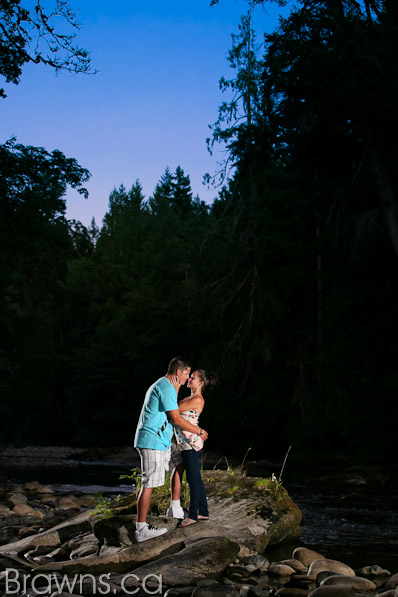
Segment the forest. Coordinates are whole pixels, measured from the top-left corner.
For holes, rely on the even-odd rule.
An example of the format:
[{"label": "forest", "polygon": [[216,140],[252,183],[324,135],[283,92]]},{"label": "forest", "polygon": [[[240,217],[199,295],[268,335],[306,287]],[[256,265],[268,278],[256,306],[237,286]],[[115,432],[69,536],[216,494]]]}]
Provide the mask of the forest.
[{"label": "forest", "polygon": [[[89,226],[66,218],[66,189],[71,186],[83,195],[90,172],[62,152],[22,145],[12,138],[0,147],[0,445],[35,445],[116,446],[131,444],[146,388],[165,372],[169,359],[182,354],[194,367],[218,372],[218,384],[207,395],[202,421],[209,434],[207,449],[242,456],[250,446],[256,458],[279,457],[290,447],[297,458],[351,457],[368,462],[393,461],[398,381],[398,134],[398,3],[394,0],[299,0],[271,34],[253,30],[251,13],[258,1],[249,3],[232,43],[220,89],[225,92],[207,141],[210,152],[219,142],[226,147],[225,162],[207,176],[208,184],[217,184],[217,197],[210,206],[192,194],[189,176],[180,165],[174,172],[167,168],[150,197],[144,197],[139,179],[129,190],[116,181],[103,222]],[[0,74],[8,81],[19,82],[24,62],[45,60],[49,68],[69,68],[81,73],[90,67],[86,53],[76,50],[71,39],[61,60],[28,54],[28,28],[22,26],[30,14],[15,0],[0,4]],[[11,34],[18,38],[19,48],[11,44]]]}]

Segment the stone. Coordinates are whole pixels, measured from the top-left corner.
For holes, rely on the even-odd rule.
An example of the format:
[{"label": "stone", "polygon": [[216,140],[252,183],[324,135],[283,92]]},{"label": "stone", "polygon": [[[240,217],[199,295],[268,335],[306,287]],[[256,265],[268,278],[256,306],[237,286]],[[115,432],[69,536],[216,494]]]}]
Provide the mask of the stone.
[{"label": "stone", "polygon": [[164,593],[164,597],[191,597],[192,594],[195,588],[196,587],[173,587],[169,589]]},{"label": "stone", "polygon": [[22,539],[23,538],[28,537],[36,534],[40,531],[39,530],[37,526],[29,526],[27,527],[22,527],[18,532],[18,537]]},{"label": "stone", "polygon": [[96,503],[96,501],[94,497],[89,495],[83,495],[85,496],[80,496],[75,498],[75,502],[80,506],[83,507],[95,507]]},{"label": "stone", "polygon": [[52,495],[48,494],[50,495],[45,495],[40,499],[40,503],[44,504],[45,505],[49,505],[55,507],[56,505],[56,499],[55,495]]},{"label": "stone", "polygon": [[239,597],[239,593],[233,586],[221,585],[215,585],[199,586],[192,592],[192,597]]},{"label": "stone", "polygon": [[361,568],[357,571],[359,575],[364,577],[367,578],[377,577],[390,576],[391,574],[388,570],[384,569],[377,565],[369,565],[371,566],[366,566]]},{"label": "stone", "polygon": [[351,587],[357,591],[375,591],[377,587],[375,583],[368,579],[361,577],[353,576],[337,575],[327,576],[321,583],[321,586],[339,585],[340,586]]},{"label": "stone", "polygon": [[32,481],[28,482],[25,482],[23,486],[25,490],[35,492],[38,490],[41,484],[37,481]]},{"label": "stone", "polygon": [[329,577],[335,575],[335,573],[331,571],[320,571],[316,576],[316,582],[317,586],[320,586],[323,580]]},{"label": "stone", "polygon": [[311,591],[310,589],[304,589],[292,587],[291,588],[287,587],[283,587],[283,588],[277,590],[275,594],[276,596],[293,597],[301,597],[299,596],[305,597],[309,595]]},{"label": "stone", "polygon": [[270,564],[269,560],[263,556],[261,555],[251,555],[244,558],[243,563],[245,566],[248,565],[254,565],[259,571],[264,573],[268,571]]},{"label": "stone", "polygon": [[305,572],[308,570],[308,567],[303,564],[300,560],[295,559],[291,558],[293,559],[288,559],[280,561],[279,564],[282,564],[287,565],[294,569],[296,573]]},{"label": "stone", "polygon": [[62,510],[80,510],[80,506],[77,502],[74,496],[66,496],[58,499],[57,504],[57,509]]},{"label": "stone", "polygon": [[242,597],[269,597],[270,593],[269,589],[264,587],[249,585],[242,585],[239,592],[239,596]]},{"label": "stone", "polygon": [[320,559],[312,562],[309,568],[308,573],[311,575],[316,575],[320,572],[325,571],[329,571],[334,572],[337,574],[342,574],[348,576],[355,576],[354,570],[345,564],[339,561],[331,559]]},{"label": "stone", "polygon": [[352,587],[330,586],[322,586],[315,589],[308,594],[309,597],[356,597],[357,595],[356,591]]},{"label": "stone", "polygon": [[201,579],[206,578],[219,579],[222,573],[228,564],[234,561],[239,551],[239,545],[225,537],[216,537],[218,538],[201,539],[178,552],[177,554],[167,555],[155,561],[135,569],[134,573],[138,578],[142,579],[149,575],[161,575],[164,586],[168,587],[185,586],[194,584]]},{"label": "stone", "polygon": [[0,553],[8,554],[8,552],[15,555],[22,554],[39,545],[47,545],[55,547],[59,547],[64,542],[82,533],[91,531],[92,527],[89,517],[89,511],[77,516],[70,520],[67,520],[49,529],[34,535],[0,546]]},{"label": "stone", "polygon": [[101,545],[111,546],[126,547],[131,545],[136,542],[134,537],[135,527],[135,516],[125,516],[121,515],[108,519],[101,519],[94,524],[94,533]]},{"label": "stone", "polygon": [[268,571],[269,574],[282,577],[287,576],[289,576],[295,573],[295,570],[290,566],[283,564],[271,564]]},{"label": "stone", "polygon": [[37,493],[44,494],[54,495],[55,493],[56,492],[52,489],[46,486],[40,485],[37,489]]},{"label": "stone", "polygon": [[313,550],[303,547],[299,547],[293,550],[293,559],[299,560],[302,564],[303,563],[308,569],[313,562],[320,559],[326,559],[326,557],[319,553]]},{"label": "stone", "polygon": [[12,508],[17,505],[23,504],[27,504],[28,500],[26,496],[22,493],[13,493],[8,496],[6,501],[6,505]]},{"label": "stone", "polygon": [[2,504],[0,504],[0,518],[4,518],[9,516],[13,514],[11,509],[7,506]]},{"label": "stone", "polygon": [[75,537],[68,542],[68,547],[70,551],[70,555],[69,556],[71,560],[78,558],[81,558],[89,556],[97,555],[99,548],[99,543],[93,532],[89,533],[81,534]]},{"label": "stone", "polygon": [[13,507],[13,511],[16,515],[21,516],[31,516],[37,518],[43,518],[44,514],[40,511],[33,508],[27,504],[26,504],[20,503],[22,504],[18,504]]},{"label": "stone", "polygon": [[398,586],[398,573],[396,573],[388,579],[385,585],[385,588],[388,589],[396,589]]}]

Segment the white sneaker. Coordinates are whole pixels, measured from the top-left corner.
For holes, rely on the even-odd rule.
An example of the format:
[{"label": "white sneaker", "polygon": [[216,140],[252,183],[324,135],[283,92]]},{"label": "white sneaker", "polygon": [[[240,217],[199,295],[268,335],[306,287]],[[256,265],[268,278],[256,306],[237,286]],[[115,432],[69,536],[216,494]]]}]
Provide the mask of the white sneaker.
[{"label": "white sneaker", "polygon": [[167,532],[168,528],[157,528],[149,524],[148,524],[140,530],[135,532],[135,536],[136,542],[142,542],[153,538],[161,535]]},{"label": "white sneaker", "polygon": [[170,505],[165,516],[179,519],[184,519],[184,509],[180,506],[172,506]]}]

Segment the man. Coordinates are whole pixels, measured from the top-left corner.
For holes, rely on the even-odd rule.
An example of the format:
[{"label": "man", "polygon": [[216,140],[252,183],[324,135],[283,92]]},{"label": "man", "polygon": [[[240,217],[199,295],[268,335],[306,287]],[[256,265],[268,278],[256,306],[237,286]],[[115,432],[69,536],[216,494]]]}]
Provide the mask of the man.
[{"label": "man", "polygon": [[137,502],[137,517],[135,537],[137,542],[141,542],[163,534],[167,532],[167,528],[157,528],[147,524],[146,520],[153,489],[164,484],[165,480],[165,473],[174,469],[171,480],[171,503],[167,515],[182,519],[184,515],[180,502],[181,478],[183,470],[182,458],[171,442],[173,434],[173,425],[177,425],[182,429],[199,435],[204,441],[209,436],[205,430],[188,422],[180,415],[177,400],[178,391],[188,380],[191,370],[189,362],[177,356],[170,361],[166,375],[155,382],[147,391],[137,427],[134,444],[141,457],[142,481],[142,486]]}]

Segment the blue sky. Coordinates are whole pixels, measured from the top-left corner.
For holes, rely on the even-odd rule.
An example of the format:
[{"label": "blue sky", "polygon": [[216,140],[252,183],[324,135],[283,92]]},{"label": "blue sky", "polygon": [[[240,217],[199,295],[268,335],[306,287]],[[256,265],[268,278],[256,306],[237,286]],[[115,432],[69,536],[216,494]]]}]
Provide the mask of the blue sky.
[{"label": "blue sky", "polygon": [[[210,0],[117,0],[70,0],[70,5],[78,11],[78,19],[82,26],[77,38],[77,44],[91,51],[92,63],[99,73],[90,76],[62,73],[56,76],[50,68],[33,65],[25,66],[20,85],[6,85],[7,100],[0,100],[0,143],[14,135],[20,143],[44,147],[48,150],[59,149],[90,170],[92,176],[87,186],[90,194],[88,201],[72,190],[67,194],[67,217],[77,219],[88,225],[94,216],[99,226],[108,207],[109,192],[122,183],[129,189],[136,179],[140,180],[146,197],[150,196],[167,165],[173,172],[179,164],[190,177],[193,193],[209,203],[217,195],[217,190],[209,190],[201,183],[206,172],[214,173],[217,167],[217,156],[209,156],[205,141],[210,132],[208,126],[216,120],[218,107],[223,98],[218,86],[220,76],[233,77],[226,59],[231,43],[231,33],[237,32],[241,14],[247,13],[248,3],[244,0],[220,0],[220,5],[210,8]],[[265,3],[265,8],[256,7],[254,24],[260,42],[263,31],[271,31],[277,26],[279,10],[275,3]],[[49,0],[43,0],[42,5],[49,6]]]}]

